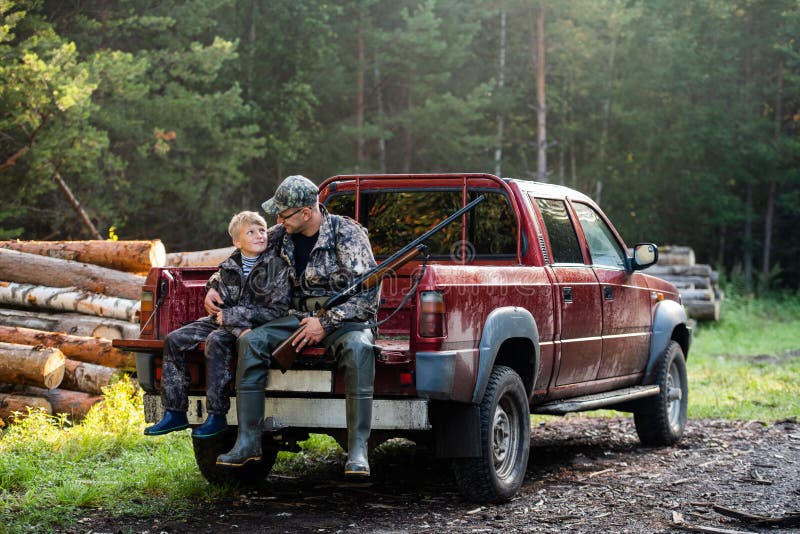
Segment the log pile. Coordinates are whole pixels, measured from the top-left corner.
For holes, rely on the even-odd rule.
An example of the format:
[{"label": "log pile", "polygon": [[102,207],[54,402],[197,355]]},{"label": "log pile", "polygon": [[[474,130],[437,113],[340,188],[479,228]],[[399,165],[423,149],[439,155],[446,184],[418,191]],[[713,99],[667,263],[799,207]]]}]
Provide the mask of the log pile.
[{"label": "log pile", "polygon": [[66,413],[75,418],[82,418],[94,404],[102,399],[102,389],[122,373],[135,371],[134,354],[113,348],[110,340],[139,338],[138,312],[143,276],[152,267],[166,265],[166,253],[160,240],[148,241],[0,241],[0,419],[8,419],[13,411],[27,413],[27,407],[41,408],[48,413]]},{"label": "log pile", "polygon": [[682,246],[666,246],[659,248],[659,258],[657,264],[645,270],[645,273],[661,278],[675,285],[679,292],[688,316],[697,320],[708,321],[718,321],[720,314],[720,305],[723,295],[718,285],[718,273],[708,265],[695,263],[695,253],[690,247]]}]

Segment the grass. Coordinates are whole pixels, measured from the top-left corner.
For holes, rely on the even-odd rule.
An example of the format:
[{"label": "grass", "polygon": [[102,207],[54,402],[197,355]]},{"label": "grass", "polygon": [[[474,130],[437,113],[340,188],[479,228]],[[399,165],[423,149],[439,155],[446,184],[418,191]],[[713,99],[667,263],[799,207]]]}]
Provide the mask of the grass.
[{"label": "grass", "polygon": [[771,421],[800,416],[800,298],[783,296],[766,299],[732,297],[723,301],[722,316],[719,322],[699,325],[688,359],[689,387],[689,416],[695,418],[720,418]]},{"label": "grass", "polygon": [[[236,490],[209,486],[200,475],[194,463],[190,440],[185,431],[156,438],[143,437],[144,421],[141,396],[129,381],[121,381],[106,390],[104,403],[96,405],[83,422],[73,425],[64,417],[32,412],[7,427],[0,436],[0,525],[9,533],[45,532],[63,526],[77,526],[81,517],[102,509],[108,515],[126,515],[186,517],[201,503],[232,495]],[[800,416],[800,319],[800,297],[755,300],[731,297],[724,302],[722,321],[698,326],[688,362],[690,386],[689,413],[694,419],[707,417],[769,421]],[[273,470],[280,473],[302,473],[321,468],[320,459],[341,453],[334,440],[326,436],[315,435],[302,444],[304,451],[298,454],[281,453]]]}]

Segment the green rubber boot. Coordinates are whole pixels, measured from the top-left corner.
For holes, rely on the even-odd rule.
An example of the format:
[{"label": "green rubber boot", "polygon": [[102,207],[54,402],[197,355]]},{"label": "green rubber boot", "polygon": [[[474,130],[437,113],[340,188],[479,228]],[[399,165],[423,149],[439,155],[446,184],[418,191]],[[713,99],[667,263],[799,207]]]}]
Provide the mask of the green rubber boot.
[{"label": "green rubber boot", "polygon": [[249,462],[260,462],[262,458],[262,442],[265,401],[264,391],[245,391],[239,393],[236,400],[236,407],[239,426],[237,440],[232,450],[225,454],[219,455],[215,465],[234,468],[242,467]]},{"label": "green rubber boot", "polygon": [[364,478],[370,476],[370,467],[368,461],[368,441],[371,429],[372,409],[372,397],[365,398],[346,398],[346,414],[348,426],[348,459],[345,466],[345,476],[349,478]]}]

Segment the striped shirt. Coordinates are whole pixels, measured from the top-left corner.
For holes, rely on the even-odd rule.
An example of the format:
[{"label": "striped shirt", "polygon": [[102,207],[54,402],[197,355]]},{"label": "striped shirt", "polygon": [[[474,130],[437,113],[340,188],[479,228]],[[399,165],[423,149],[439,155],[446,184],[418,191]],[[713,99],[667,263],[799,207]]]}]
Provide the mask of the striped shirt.
[{"label": "striped shirt", "polygon": [[249,274],[258,259],[258,256],[254,257],[248,257],[243,254],[241,255],[242,261],[242,268],[245,279]]}]

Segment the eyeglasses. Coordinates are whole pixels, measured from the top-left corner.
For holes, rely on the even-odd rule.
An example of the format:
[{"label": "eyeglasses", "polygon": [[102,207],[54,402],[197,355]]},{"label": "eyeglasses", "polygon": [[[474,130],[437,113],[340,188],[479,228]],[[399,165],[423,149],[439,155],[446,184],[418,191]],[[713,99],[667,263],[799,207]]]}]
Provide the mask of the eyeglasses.
[{"label": "eyeglasses", "polygon": [[291,214],[284,216],[280,214],[277,215],[277,218],[281,220],[287,220],[304,209],[306,207],[302,207],[292,212]]}]

